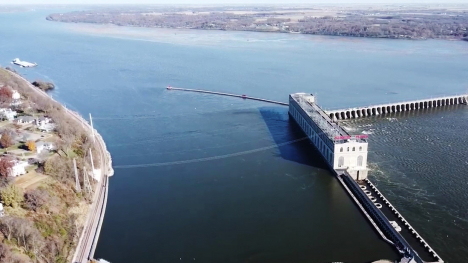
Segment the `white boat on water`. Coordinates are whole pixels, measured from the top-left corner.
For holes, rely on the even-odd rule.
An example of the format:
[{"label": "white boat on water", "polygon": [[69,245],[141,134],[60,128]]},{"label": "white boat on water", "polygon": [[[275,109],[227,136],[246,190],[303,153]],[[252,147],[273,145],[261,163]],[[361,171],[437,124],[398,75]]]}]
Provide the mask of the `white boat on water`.
[{"label": "white boat on water", "polygon": [[15,58],[11,63],[19,66],[24,68],[35,67],[37,66],[37,63],[32,63],[24,61],[22,61],[18,58]]}]

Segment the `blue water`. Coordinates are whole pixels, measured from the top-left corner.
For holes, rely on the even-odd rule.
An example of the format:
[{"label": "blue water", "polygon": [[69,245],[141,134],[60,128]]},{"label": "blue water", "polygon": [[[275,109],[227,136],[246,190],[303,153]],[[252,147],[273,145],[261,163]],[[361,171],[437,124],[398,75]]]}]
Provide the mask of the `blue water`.
[{"label": "blue water", "polygon": [[[108,207],[96,254],[112,262],[171,262],[190,261],[213,262],[366,262],[383,258],[396,259],[396,252],[377,235],[328,171],[316,153],[306,141],[289,143],[303,136],[296,126],[288,121],[287,108],[252,101],[165,90],[166,85],[188,88],[199,88],[243,94],[286,102],[289,93],[310,92],[317,95],[319,104],[326,108],[341,108],[467,92],[468,47],[466,42],[432,41],[402,41],[238,32],[198,31],[117,28],[105,26],[71,25],[45,21],[45,15],[61,10],[43,10],[39,12],[0,14],[0,64],[7,67],[14,57],[40,64],[36,69],[17,69],[30,80],[43,79],[52,81],[58,86],[52,95],[71,108],[85,115],[92,112],[95,126],[103,136],[113,157],[116,172],[110,183]],[[417,213],[407,217],[423,237],[435,243],[433,247],[447,262],[459,262],[468,255],[466,251],[459,253],[446,243],[458,244],[464,235],[454,233],[456,238],[439,240],[439,236],[433,236],[429,228],[438,226],[418,220]],[[397,207],[411,211],[411,200],[402,200]],[[393,145],[379,143],[381,151]],[[398,194],[388,198],[398,200]],[[397,162],[392,168],[401,169]]]}]

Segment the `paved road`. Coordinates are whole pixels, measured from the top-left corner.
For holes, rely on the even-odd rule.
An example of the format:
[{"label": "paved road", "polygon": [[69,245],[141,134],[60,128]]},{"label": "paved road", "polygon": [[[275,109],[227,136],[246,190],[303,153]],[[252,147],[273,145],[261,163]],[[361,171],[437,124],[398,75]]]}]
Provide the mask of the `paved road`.
[{"label": "paved road", "polygon": [[[100,161],[101,177],[96,186],[91,209],[88,214],[86,221],[75,252],[72,262],[75,263],[87,263],[93,257],[94,251],[96,245],[105,211],[108,189],[108,176],[113,175],[110,156],[108,152],[104,141],[100,135],[95,130],[95,144],[98,150],[101,162]],[[92,132],[92,128],[90,124],[77,113],[65,108],[68,114],[78,122],[83,124],[88,130],[91,136]],[[17,74],[11,73],[25,81],[31,89],[41,96],[59,103],[49,96],[48,94],[31,84],[25,79]]]}]

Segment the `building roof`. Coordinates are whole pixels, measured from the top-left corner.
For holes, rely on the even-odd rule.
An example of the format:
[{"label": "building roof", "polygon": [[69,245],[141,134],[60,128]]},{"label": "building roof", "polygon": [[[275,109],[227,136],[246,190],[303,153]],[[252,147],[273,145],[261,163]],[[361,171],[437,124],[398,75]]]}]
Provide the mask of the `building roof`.
[{"label": "building roof", "polygon": [[331,141],[344,141],[352,138],[362,141],[361,135],[351,135],[345,130],[337,123],[331,120],[329,116],[314,102],[309,101],[308,98],[314,96],[306,93],[297,93],[295,94],[291,94],[291,96],[303,110],[323,132]]},{"label": "building roof", "polygon": [[31,122],[35,120],[35,118],[31,116],[21,116],[17,118],[17,120],[21,120],[26,122],[31,121]]}]

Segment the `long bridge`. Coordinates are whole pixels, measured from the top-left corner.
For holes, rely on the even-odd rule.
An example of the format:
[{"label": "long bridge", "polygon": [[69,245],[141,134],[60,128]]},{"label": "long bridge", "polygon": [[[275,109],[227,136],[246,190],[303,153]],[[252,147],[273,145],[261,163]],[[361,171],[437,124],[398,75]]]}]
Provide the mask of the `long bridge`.
[{"label": "long bridge", "polygon": [[463,95],[459,95],[442,97],[427,99],[410,101],[394,103],[375,105],[366,107],[361,107],[345,109],[326,111],[326,112],[332,120],[341,120],[361,118],[371,116],[408,111],[422,109],[432,108],[446,106],[450,105],[467,104],[468,102],[468,93]]}]

